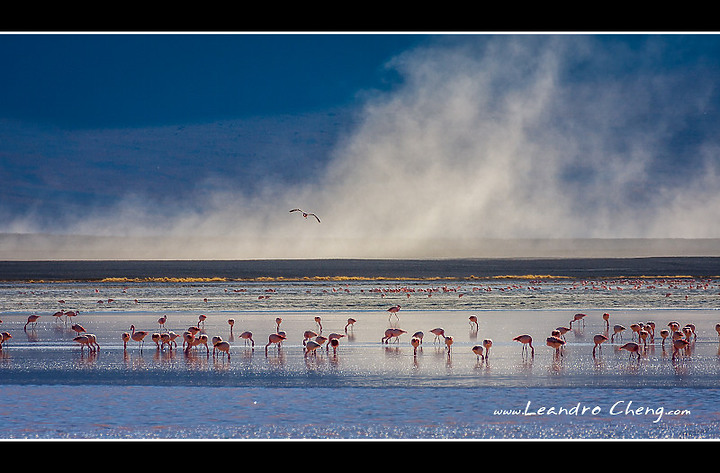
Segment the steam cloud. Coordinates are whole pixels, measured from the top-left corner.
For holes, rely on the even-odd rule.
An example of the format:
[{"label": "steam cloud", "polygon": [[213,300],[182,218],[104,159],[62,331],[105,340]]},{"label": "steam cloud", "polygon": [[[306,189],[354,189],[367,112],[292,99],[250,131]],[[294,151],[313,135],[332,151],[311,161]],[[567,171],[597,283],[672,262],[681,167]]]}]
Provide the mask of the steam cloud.
[{"label": "steam cloud", "polygon": [[[701,60],[670,69],[659,66],[668,53],[663,36],[633,43],[589,36],[461,36],[441,38],[437,43],[401,54],[387,65],[401,74],[404,83],[393,92],[367,95],[357,130],[337,143],[328,166],[309,175],[303,183],[280,187],[269,184],[250,194],[234,189],[230,178],[201,183],[214,189],[201,203],[180,212],[154,207],[141,195],[130,195],[113,209],[90,215],[78,215],[65,226],[67,232],[92,235],[197,237],[197,246],[178,245],[176,257],[254,258],[259,257],[351,257],[421,255],[434,257],[439,243],[525,238],[720,238],[720,181],[718,177],[718,142],[713,129],[715,80]],[[321,225],[287,211],[296,206],[319,214]],[[17,218],[6,229],[26,228],[28,222]]]}]

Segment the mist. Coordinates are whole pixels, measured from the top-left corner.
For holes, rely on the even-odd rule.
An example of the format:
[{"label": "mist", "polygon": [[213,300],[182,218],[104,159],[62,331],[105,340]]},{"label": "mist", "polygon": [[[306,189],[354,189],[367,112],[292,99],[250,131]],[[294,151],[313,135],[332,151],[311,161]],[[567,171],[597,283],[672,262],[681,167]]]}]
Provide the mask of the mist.
[{"label": "mist", "polygon": [[[174,258],[183,259],[433,257],[487,256],[504,241],[525,241],[525,257],[540,247],[535,241],[589,239],[714,239],[720,237],[720,189],[716,66],[700,57],[684,60],[674,38],[659,36],[637,38],[549,35],[448,36],[393,58],[386,67],[403,79],[391,92],[357,91],[362,106],[356,110],[352,129],[338,136],[325,160],[295,165],[299,178],[278,182],[266,178],[251,189],[236,186],[231,173],[197,173],[192,199],[153,199],[141,190],[128,189],[119,200],[54,217],[41,219],[32,213],[14,215],[6,208],[0,230],[6,233],[57,234],[52,247],[58,257],[81,254],[93,258]],[[6,242],[2,254],[43,255],[54,254],[24,241]],[[318,214],[322,224],[288,211],[297,207]],[[676,56],[673,66],[665,66],[669,54]],[[94,240],[72,239],[68,235],[84,235]]]}]

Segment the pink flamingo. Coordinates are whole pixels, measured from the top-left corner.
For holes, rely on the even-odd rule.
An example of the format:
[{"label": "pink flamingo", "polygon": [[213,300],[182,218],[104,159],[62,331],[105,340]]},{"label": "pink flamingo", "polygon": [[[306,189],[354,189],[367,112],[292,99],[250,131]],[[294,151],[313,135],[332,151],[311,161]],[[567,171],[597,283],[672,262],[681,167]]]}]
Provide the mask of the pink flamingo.
[{"label": "pink flamingo", "polygon": [[130,340],[131,338],[130,333],[126,332],[124,332],[121,334],[121,338],[124,344],[124,350],[126,350],[127,346],[127,344]]},{"label": "pink flamingo", "polygon": [[546,339],[546,345],[550,347],[555,349],[555,354],[556,358],[563,355],[561,349],[565,345],[565,341],[555,336],[551,336]]},{"label": "pink flamingo", "polygon": [[221,340],[214,344],[214,352],[216,348],[219,352],[223,352],[226,353],[228,361],[230,358],[230,346],[229,342]]},{"label": "pink flamingo", "polygon": [[610,314],[608,313],[604,313],[602,316],[603,319],[606,323],[606,329],[609,330],[609,322]]},{"label": "pink flamingo", "polygon": [[393,314],[394,316],[395,314],[396,319],[400,319],[399,318],[397,314],[399,311],[401,307],[400,305],[396,305],[386,310],[390,313],[389,319],[389,321]]},{"label": "pink flamingo", "polygon": [[528,346],[530,347],[531,351],[531,356],[534,357],[534,348],[532,345],[532,337],[528,334],[522,334],[512,339],[523,344],[522,349],[522,353],[526,355]]},{"label": "pink flamingo", "polygon": [[317,316],[313,318],[314,319],[319,328],[319,333],[322,333],[322,321],[321,317]]},{"label": "pink flamingo", "polygon": [[344,334],[333,333],[329,334],[327,338],[329,342],[328,346],[326,348],[327,351],[329,351],[329,348],[333,341],[338,341],[342,338],[346,336],[345,334]]},{"label": "pink flamingo", "polygon": [[355,325],[356,321],[354,318],[348,318],[347,321],[347,323],[345,327],[345,331],[347,334],[348,330],[348,327],[354,328],[354,323]]},{"label": "pink flamingo", "polygon": [[88,341],[88,349],[94,351],[99,350],[100,347],[98,343],[97,344],[97,340],[96,335],[88,333],[82,334],[87,337]]},{"label": "pink flamingo", "polygon": [[405,333],[406,333],[406,331],[398,328],[390,328],[385,331],[385,334],[381,341],[381,343],[389,343],[389,342],[391,338],[395,338],[396,341],[399,341],[399,336]]},{"label": "pink flamingo", "polygon": [[477,356],[478,361],[484,360],[484,347],[480,345],[472,346],[472,350]]},{"label": "pink flamingo", "polygon": [[321,344],[313,340],[309,340],[305,345],[305,356],[309,356],[307,355],[310,354],[316,355],[316,350],[321,347]]},{"label": "pink flamingo", "polygon": [[240,336],[240,338],[244,339],[244,343],[247,345],[248,342],[250,342],[253,348],[254,346],[254,341],[252,337],[253,336],[252,332],[248,331],[244,331]]},{"label": "pink flamingo", "polygon": [[572,320],[570,322],[570,328],[572,328],[572,324],[573,322],[582,321],[583,328],[585,325],[584,319],[586,316],[586,314],[579,313],[574,315]]},{"label": "pink flamingo", "polygon": [[678,340],[673,340],[673,351],[672,360],[674,360],[677,354],[682,350],[684,354],[687,354],[687,348],[690,344],[689,340],[683,339],[676,339]]},{"label": "pink flamingo", "polygon": [[629,352],[630,353],[629,357],[632,358],[633,354],[636,354],[639,361],[640,355],[640,347],[637,343],[633,342],[629,342],[618,348],[621,350],[625,350]]},{"label": "pink flamingo", "polygon": [[318,336],[318,333],[315,332],[311,330],[308,330],[303,333],[303,344],[304,344],[309,340],[313,338]]},{"label": "pink flamingo", "polygon": [[[72,340],[80,344],[81,352],[83,351],[83,348],[89,344],[89,338],[85,335],[79,335],[75,337]],[[88,351],[90,351],[90,347],[88,347]]]},{"label": "pink flamingo", "polygon": [[271,344],[278,344],[278,348],[279,350],[279,345],[285,338],[285,337],[281,335],[276,333],[271,333],[268,338],[268,342],[265,347],[266,351]]},{"label": "pink flamingo", "polygon": [[448,357],[449,359],[451,352],[451,347],[454,342],[454,340],[452,336],[445,336],[444,339],[446,346]]},{"label": "pink flamingo", "polygon": [[165,329],[165,324],[167,320],[167,315],[164,315],[157,320],[159,321],[157,321],[161,329]]},{"label": "pink flamingo", "polygon": [[600,348],[601,351],[602,349],[601,344],[607,341],[608,337],[602,334],[596,334],[593,338],[594,344],[593,351],[593,355],[595,355],[596,348]]},{"label": "pink flamingo", "polygon": [[413,336],[415,337],[412,337],[410,343],[413,348],[413,354],[415,355],[417,354],[417,350],[421,343],[421,340],[417,337]]},{"label": "pink flamingo", "polygon": [[82,325],[78,324],[73,324],[71,327],[71,329],[79,334],[85,332],[86,332],[86,330]]},{"label": "pink flamingo", "polygon": [[55,317],[56,324],[65,314],[66,313],[62,310],[54,313],[53,312],[53,317]]},{"label": "pink flamingo", "polygon": [[200,314],[202,315],[199,315],[198,324],[197,326],[199,327],[202,322],[202,324],[204,329],[205,323],[205,319],[206,321],[207,317],[208,316]]},{"label": "pink flamingo", "polygon": [[613,328],[614,332],[612,336],[611,337],[611,344],[614,340],[614,338],[617,334],[621,340],[622,338],[622,332],[627,329],[626,328],[620,324],[616,324]]},{"label": "pink flamingo", "polygon": [[66,318],[65,321],[66,325],[70,318],[77,316],[79,313],[79,311],[66,311],[64,314]]},{"label": "pink flamingo", "polygon": [[435,341],[439,341],[439,338],[444,335],[445,332],[443,328],[438,328],[440,327],[430,330],[430,334],[431,333],[435,335]]},{"label": "pink flamingo", "polygon": [[556,329],[559,334],[559,338],[565,340],[565,334],[571,330],[569,327],[568,327],[560,326],[562,327],[557,327]]},{"label": "pink flamingo", "polygon": [[478,318],[474,315],[470,315],[472,316],[469,316],[469,323],[471,327],[471,329],[478,330],[479,330]]},{"label": "pink flamingo", "polygon": [[33,329],[36,325],[37,321],[40,317],[39,315],[30,315],[29,317],[28,315],[27,321],[24,327],[24,331],[29,323]]},{"label": "pink flamingo", "polygon": [[670,335],[670,331],[667,329],[661,329],[660,334],[660,335],[662,338],[662,347],[664,348],[665,341]]},{"label": "pink flamingo", "polygon": [[484,340],[483,340],[482,344],[485,350],[485,358],[486,362],[489,357],[489,352],[494,342],[490,339],[486,339]]},{"label": "pink flamingo", "polygon": [[144,338],[148,335],[148,331],[136,331],[134,325],[131,325],[130,329],[131,331],[131,335],[130,335],[132,340],[138,342],[140,348],[142,349],[142,347],[144,343]]}]

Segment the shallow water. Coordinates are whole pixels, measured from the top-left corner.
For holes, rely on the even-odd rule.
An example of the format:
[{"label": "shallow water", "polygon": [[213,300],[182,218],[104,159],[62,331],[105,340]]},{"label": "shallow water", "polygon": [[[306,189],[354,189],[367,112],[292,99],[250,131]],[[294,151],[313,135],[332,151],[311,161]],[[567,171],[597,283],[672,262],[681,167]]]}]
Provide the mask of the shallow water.
[{"label": "shallow water", "polygon": [[[716,278],[527,278],[428,280],[198,281],[10,281],[0,284],[2,330],[13,334],[0,353],[0,391],[5,401],[0,409],[1,438],[198,439],[289,439],[312,438],[353,439],[718,438],[720,430],[720,342],[714,325],[720,321],[716,307],[720,292]],[[654,321],[660,331],[670,320],[697,325],[697,335],[688,354],[675,356],[658,335],[637,360],[618,347],[632,337],[629,328],[621,341],[604,343],[593,357],[593,335],[607,330],[602,313],[610,313],[610,325]],[[231,341],[230,359],[203,348],[158,350],[148,335],[142,348],[134,341],[124,347],[119,335],[134,325],[139,330],[161,332],[157,319],[167,314],[167,329],[180,333],[198,322],[198,315],[205,314],[204,333]],[[345,333],[336,351],[322,348],[307,356],[301,338],[305,330],[320,331],[314,317],[321,316],[322,334]],[[561,357],[543,342],[553,328],[565,326],[578,311],[587,314],[583,322],[574,322]],[[92,354],[73,342],[72,323],[79,323],[98,338],[101,348]],[[279,316],[288,338],[281,346],[265,346]],[[534,356],[528,355],[512,337],[526,332],[534,338]],[[487,360],[480,360],[470,348],[488,338],[494,341]],[[454,340],[450,351],[428,331],[439,326]],[[396,342],[382,343],[384,332],[391,325],[407,331]],[[51,316],[60,308],[81,310],[71,321]],[[416,352],[410,344],[410,335],[423,330],[424,342]],[[245,345],[239,333],[253,331],[255,347]],[[29,314],[42,315],[35,327],[24,327]],[[397,318],[389,315],[387,307],[402,305]],[[477,331],[469,323],[470,314],[479,317]],[[349,316],[358,321],[344,332]]]}]

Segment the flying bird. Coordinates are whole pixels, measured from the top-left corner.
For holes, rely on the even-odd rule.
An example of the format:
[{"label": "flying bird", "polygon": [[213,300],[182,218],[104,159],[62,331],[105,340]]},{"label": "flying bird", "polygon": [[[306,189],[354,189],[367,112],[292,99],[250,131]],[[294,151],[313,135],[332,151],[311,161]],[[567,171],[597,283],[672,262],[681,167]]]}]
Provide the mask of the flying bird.
[{"label": "flying bird", "polygon": [[318,221],[316,222],[320,223],[320,221],[319,217],[315,214],[306,212],[298,208],[296,208],[289,211],[290,212],[301,212],[302,216],[307,219],[308,215],[313,217]]}]

